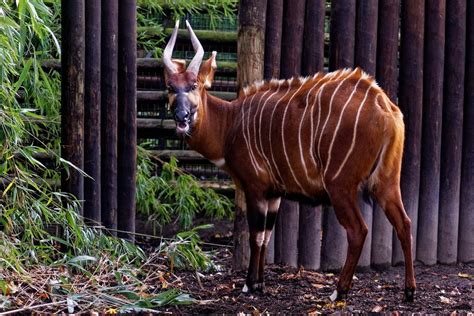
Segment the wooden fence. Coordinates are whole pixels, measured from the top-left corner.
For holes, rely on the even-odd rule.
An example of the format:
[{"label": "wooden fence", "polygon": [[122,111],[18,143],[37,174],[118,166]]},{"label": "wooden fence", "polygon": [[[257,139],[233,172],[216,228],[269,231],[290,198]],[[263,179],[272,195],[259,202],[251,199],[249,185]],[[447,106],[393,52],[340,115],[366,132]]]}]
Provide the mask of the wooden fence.
[{"label": "wooden fence", "polygon": [[[406,140],[402,174],[402,190],[405,207],[412,221],[415,258],[425,264],[474,262],[474,3],[466,0],[429,0],[423,1],[379,0],[273,0],[267,1],[266,18],[264,74],[267,79],[313,74],[318,71],[359,66],[372,75],[404,112],[406,127]],[[130,62],[131,47],[119,46],[127,40],[124,25],[108,24],[107,14],[115,14],[113,1],[102,1],[101,23],[94,25],[93,15],[87,15],[86,29],[102,28],[102,43],[99,47],[87,45],[91,32],[85,32],[86,102],[102,100],[101,109],[86,105],[84,166],[89,173],[102,175],[102,181],[85,181],[85,213],[94,218],[97,204],[102,206],[102,220],[108,227],[115,227],[116,213],[105,211],[125,205],[129,211],[133,208],[129,200],[117,203],[122,187],[131,195],[130,179],[116,170],[132,170],[132,160],[122,162],[114,151],[117,141],[132,151],[134,125],[124,125],[135,119],[133,109],[124,112],[133,100],[132,80],[137,80],[138,90],[136,94],[138,105],[137,135],[139,140],[158,139],[157,149],[183,149],[183,144],[174,142],[172,121],[166,121],[166,94],[159,60],[147,58],[137,60],[138,73],[120,74],[116,64]],[[281,206],[267,261],[314,269],[335,270],[342,268],[347,248],[346,236],[330,207],[314,207],[307,204],[284,200]],[[403,258],[399,243],[381,209],[368,197],[361,193],[360,200],[363,215],[369,227],[369,234],[359,263],[360,267],[382,267],[402,262]],[[220,61],[213,93],[228,99],[236,96],[236,63]],[[228,32],[218,41],[210,39],[203,40],[205,51],[225,49],[225,54],[236,54],[236,32]],[[98,134],[94,113],[102,109],[101,146],[94,142],[93,136]],[[184,162],[203,163],[201,158],[187,151],[179,153]],[[190,43],[181,37],[177,44],[177,53],[191,51]],[[102,149],[102,164],[89,165],[95,158],[87,156]],[[110,135],[117,127],[105,124],[123,124],[117,129],[128,132]],[[118,33],[118,46],[106,36]],[[98,50],[103,53],[99,61],[93,59]],[[132,220],[132,213],[121,215]],[[134,227],[118,225],[128,231]],[[68,53],[81,52],[72,47]],[[72,67],[63,60],[63,67]],[[72,65],[79,65],[72,59]]]},{"label": "wooden fence", "polygon": [[[474,4],[465,0],[446,1],[352,0],[332,0],[327,12],[324,0],[279,1],[268,1],[266,35],[265,76],[269,78],[279,76],[283,78],[309,74],[323,69],[324,64],[330,69],[359,66],[374,76],[392,99],[398,103],[405,116],[406,136],[402,175],[402,191],[405,207],[412,221],[413,242],[416,259],[426,264],[465,262],[474,261],[474,134],[474,60]],[[284,201],[281,207],[273,243],[274,251],[270,253],[268,261],[325,270],[335,270],[342,267],[347,249],[346,237],[330,207],[312,207],[307,204]],[[369,232],[359,264],[360,267],[381,266],[402,263],[403,257],[400,246],[392,228],[375,202],[361,194],[360,202],[363,215],[369,227]],[[325,49],[325,17],[330,19],[329,50]]]}]

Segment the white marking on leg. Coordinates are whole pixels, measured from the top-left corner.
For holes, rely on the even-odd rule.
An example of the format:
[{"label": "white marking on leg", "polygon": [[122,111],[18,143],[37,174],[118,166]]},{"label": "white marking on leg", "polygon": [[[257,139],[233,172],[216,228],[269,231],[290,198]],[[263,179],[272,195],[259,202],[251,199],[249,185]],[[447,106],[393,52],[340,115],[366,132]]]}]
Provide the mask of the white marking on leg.
[{"label": "white marking on leg", "polygon": [[248,293],[249,291],[248,286],[245,284],[242,290],[243,293]]},{"label": "white marking on leg", "polygon": [[371,90],[372,86],[369,86],[369,87],[366,92],[365,96],[357,112],[356,118],[353,131],[353,136],[351,145],[343,161],[335,175],[333,176],[332,180],[336,179],[339,175],[345,165],[355,146],[355,144],[357,133],[357,128],[360,115],[361,112],[364,106],[368,96],[370,90]]},{"label": "white marking on leg", "polygon": [[265,231],[263,231],[256,233],[255,240],[255,241],[258,247],[262,247],[263,243],[264,243],[265,235]]},{"label": "white marking on leg", "polygon": [[330,299],[332,302],[336,301],[338,294],[337,290],[333,290],[335,291],[331,294]]},{"label": "white marking on leg", "polygon": [[224,166],[226,162],[224,158],[218,158],[220,159],[211,160],[211,162],[215,165],[220,168]]},{"label": "white marking on leg", "polygon": [[308,195],[308,194],[298,180],[290,163],[290,162],[286,148],[285,135],[285,122],[288,109],[290,106],[291,102],[296,94],[302,89],[303,85],[300,85],[300,86],[296,91],[290,98],[286,106],[283,114],[282,123],[281,136],[283,149],[285,158],[291,174],[295,182],[301,190],[303,194]]},{"label": "white marking on leg", "polygon": [[264,241],[265,242],[263,242],[265,246],[268,246],[269,243],[271,238],[272,232],[272,230],[265,230]]},{"label": "white marking on leg", "polygon": [[362,76],[357,82],[353,89],[353,90],[344,105],[339,116],[339,118],[330,144],[328,152],[328,156],[326,164],[323,175],[325,176],[329,168],[331,162],[332,156],[332,151],[335,140],[342,121],[343,116],[346,109],[351,102],[352,99],[355,94],[362,79]]}]

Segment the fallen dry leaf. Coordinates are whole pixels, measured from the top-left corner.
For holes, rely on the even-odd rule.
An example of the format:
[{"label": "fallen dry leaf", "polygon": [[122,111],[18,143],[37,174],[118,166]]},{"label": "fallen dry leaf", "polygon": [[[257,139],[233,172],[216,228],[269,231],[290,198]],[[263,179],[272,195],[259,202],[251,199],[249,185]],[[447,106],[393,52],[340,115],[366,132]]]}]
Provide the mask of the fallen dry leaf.
[{"label": "fallen dry leaf", "polygon": [[372,308],[371,312],[379,313],[380,312],[383,310],[383,307],[379,305],[377,305],[373,308]]},{"label": "fallen dry leaf", "polygon": [[450,304],[451,302],[452,301],[448,298],[443,296],[438,297],[440,298],[440,302],[444,304]]}]

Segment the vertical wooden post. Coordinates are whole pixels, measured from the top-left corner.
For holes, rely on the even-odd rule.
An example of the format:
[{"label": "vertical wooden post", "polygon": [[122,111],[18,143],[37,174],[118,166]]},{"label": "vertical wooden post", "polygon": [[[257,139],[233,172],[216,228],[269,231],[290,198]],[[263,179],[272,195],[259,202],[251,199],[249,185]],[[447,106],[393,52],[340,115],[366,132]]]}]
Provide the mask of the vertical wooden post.
[{"label": "vertical wooden post", "polygon": [[[257,0],[243,0],[239,2],[239,24],[237,50],[238,56],[238,63],[237,76],[240,89],[241,88],[257,80],[263,80],[263,69],[265,38],[265,20],[267,4],[266,0],[261,1]],[[248,235],[248,227],[246,223],[246,210],[244,194],[240,189],[236,189],[236,207],[234,229],[234,249],[233,266],[234,270],[242,270],[248,267],[249,254]]]},{"label": "vertical wooden post", "polygon": [[266,24],[264,62],[264,78],[268,80],[281,77],[280,76],[281,42],[283,14],[283,0],[273,0],[268,2],[267,9],[267,15]]},{"label": "vertical wooden post", "polygon": [[305,0],[295,0],[293,1],[285,1],[284,4],[283,25],[282,34],[281,63],[281,78],[290,78],[301,74],[301,64],[303,45],[304,19],[302,18],[305,14]]},{"label": "vertical wooden post", "polygon": [[474,211],[474,178],[474,1],[467,1],[467,28],[466,32],[467,36],[466,59],[465,97],[464,116],[463,153],[461,188],[460,215],[458,249],[458,261],[463,262],[474,262]]},{"label": "vertical wooden post", "polygon": [[[378,2],[378,0],[357,1],[356,33],[355,52],[355,65],[360,67],[366,72],[375,77],[376,71],[377,43]],[[366,268],[370,266],[372,236],[373,202],[370,196],[365,193],[359,193],[359,204],[361,208],[361,212],[369,229],[359,261],[358,266]]]},{"label": "vertical wooden post", "polygon": [[323,71],[324,63],[324,31],[325,9],[325,0],[307,0],[306,3],[304,29],[303,54],[301,70],[301,74],[304,76],[312,75],[319,71]]},{"label": "vertical wooden post", "polygon": [[[61,2],[62,24],[62,81],[61,90],[62,94],[61,101],[62,106],[61,111],[61,138],[62,142],[61,151],[61,156],[82,170],[84,166],[84,85],[85,37],[85,6],[83,0],[71,1],[64,0]],[[79,200],[83,200],[83,196],[84,181],[83,176],[73,168],[68,168],[68,170],[62,170],[62,175],[61,180],[62,190],[73,195]],[[82,215],[82,206],[80,212]]]},{"label": "vertical wooden post", "polygon": [[462,147],[462,136],[464,96],[465,58],[466,30],[466,1],[458,0],[452,0],[446,8],[446,50],[444,86],[444,96],[441,155],[441,175],[438,236],[438,261],[442,263],[455,263],[457,259],[460,194]]},{"label": "vertical wooden post", "polygon": [[[324,32],[325,4],[325,0],[307,0],[306,4],[304,28],[303,53],[301,72],[304,76],[312,75],[319,71],[323,71],[324,63]],[[303,202],[299,202],[299,226],[298,249],[298,260],[300,265],[307,269],[319,270],[320,266],[321,246],[321,220],[322,208],[313,206]]]},{"label": "vertical wooden post", "polygon": [[[392,101],[396,102],[397,98],[398,82],[398,61],[397,57],[398,51],[399,20],[400,6],[400,0],[379,0],[379,6],[378,11],[379,15],[378,22],[377,40],[376,79]],[[373,223],[371,255],[371,266],[377,268],[384,268],[391,265],[392,253],[392,227],[381,208],[376,204],[374,204],[373,215]]]},{"label": "vertical wooden post", "polygon": [[[264,70],[264,78],[267,80],[280,77],[281,44],[283,16],[283,0],[273,0],[268,2],[266,16],[270,18],[266,19],[265,45]],[[276,229],[275,229],[267,246],[267,257],[266,259],[267,263],[275,263],[275,238],[277,235]]]},{"label": "vertical wooden post", "polygon": [[[356,8],[356,0],[333,0],[331,4],[330,46],[329,66],[331,70],[347,67],[353,67],[354,63],[355,30]],[[346,234],[342,226],[340,225],[332,208],[325,208],[323,216],[323,231],[321,267],[324,270],[335,270],[339,269],[343,266],[346,255],[347,247],[347,241]]]},{"label": "vertical wooden post", "polygon": [[321,228],[322,208],[312,206],[309,204],[300,202],[299,207],[299,228],[298,251],[298,263],[306,269],[319,270],[320,268],[321,244]]},{"label": "vertical wooden post", "polygon": [[[304,21],[303,17],[305,12],[305,0],[297,0],[295,1],[284,1],[284,7],[281,56],[281,78],[288,78],[301,75],[301,64],[303,45],[303,41]],[[283,225],[284,229],[277,229],[282,234],[276,240],[276,245],[280,250],[280,256],[279,261],[285,264],[296,267],[298,263],[298,232],[299,220],[298,203],[293,201],[282,199],[279,210],[279,214],[277,223],[278,227]]]},{"label": "vertical wooden post", "polygon": [[85,71],[84,84],[85,88],[84,99],[85,110],[84,115],[84,171],[92,178],[85,178],[84,183],[84,217],[94,223],[100,223],[101,219],[101,170],[100,111],[101,93],[100,89],[101,47],[101,2],[94,0],[85,0],[85,32],[86,36],[85,57]]},{"label": "vertical wooden post", "polygon": [[[135,232],[135,219],[136,203],[135,199],[136,185],[137,131],[137,112],[136,108],[137,90],[137,72],[136,61],[137,57],[136,22],[136,0],[121,0],[119,3],[119,19],[118,56],[119,65],[118,78],[118,176],[117,184],[118,186],[118,192],[117,225],[119,230],[131,232]],[[121,234],[121,236],[133,240],[135,235]]]},{"label": "vertical wooden post", "polygon": [[428,265],[437,264],[437,244],[440,178],[441,138],[441,132],[443,97],[443,88],[445,45],[445,22],[446,0],[426,0],[426,21],[424,59],[423,117],[422,130],[422,146],[418,224],[417,245],[417,259]]},{"label": "vertical wooden post", "polygon": [[102,0],[102,14],[101,75],[101,123],[102,166],[101,170],[102,178],[102,190],[101,194],[102,206],[102,221],[106,228],[117,229],[117,101],[117,84],[118,62],[117,56],[118,44],[118,2],[113,0]]},{"label": "vertical wooden post", "polygon": [[[399,80],[400,84],[399,97],[399,105],[404,115],[405,127],[406,128],[405,147],[402,170],[401,187],[405,209],[412,222],[413,249],[416,249],[418,203],[420,172],[421,138],[422,112],[423,90],[423,60],[424,18],[425,14],[424,5],[424,1],[416,1],[402,0],[401,29],[400,66],[400,73]],[[393,261],[394,265],[403,262],[403,254],[398,239],[394,237]]]}]

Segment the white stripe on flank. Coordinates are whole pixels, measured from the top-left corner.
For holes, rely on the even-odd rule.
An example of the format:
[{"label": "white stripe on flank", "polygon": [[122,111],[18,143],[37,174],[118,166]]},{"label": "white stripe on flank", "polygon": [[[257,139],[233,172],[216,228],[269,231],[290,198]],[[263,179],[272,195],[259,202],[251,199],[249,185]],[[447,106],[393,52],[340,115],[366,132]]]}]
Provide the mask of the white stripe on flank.
[{"label": "white stripe on flank", "polygon": [[[318,92],[318,109],[319,107],[318,115],[318,119],[317,124],[315,129],[315,133],[316,134],[312,135],[312,140],[311,145],[314,146],[315,139],[318,134],[320,124],[321,120],[322,105],[321,104],[321,96],[327,83],[327,82],[323,84]],[[318,160],[321,167],[322,169],[322,161],[320,156],[318,152]],[[311,148],[311,151],[314,157],[314,150],[315,149]]]},{"label": "white stripe on flank", "polygon": [[[310,97],[312,91],[317,87],[317,83],[315,83],[313,87],[307,92],[306,101],[306,105],[300,121],[298,135],[298,141],[300,156],[301,161],[306,177],[308,174],[308,172],[306,164],[304,157],[302,144],[301,135],[302,128],[304,119],[305,119],[306,113],[309,106],[308,101],[309,103],[309,95]],[[310,139],[310,143],[312,143],[312,136]],[[311,122],[312,124],[312,117],[310,117]],[[312,133],[312,127],[311,125],[311,135]],[[315,101],[316,103],[316,97],[315,99],[314,103]]]},{"label": "white stripe on flank", "polygon": [[281,136],[283,149],[287,164],[295,182],[299,187],[304,194],[308,196],[308,194],[298,180],[290,163],[290,162],[286,148],[285,135],[285,121],[287,112],[291,102],[296,94],[302,89],[303,85],[300,85],[300,86],[296,91],[291,97],[288,102],[285,108],[282,120],[282,129]]},{"label": "white stripe on flank", "polygon": [[359,108],[356,116],[356,120],[354,125],[353,136],[351,146],[349,150],[346,155],[346,156],[341,165],[336,173],[333,177],[332,180],[336,179],[339,175],[342,169],[346,163],[355,146],[356,137],[357,131],[357,127],[361,111],[362,110],[364,106],[370,90],[371,90],[372,86],[369,86],[369,87],[366,92],[365,96]]},{"label": "white stripe on flank", "polygon": [[[277,101],[273,108],[273,109],[272,113],[270,117],[269,134],[269,138],[270,156],[272,159],[273,164],[282,183],[283,187],[285,187],[285,185],[282,177],[278,167],[275,161],[274,154],[273,156],[272,136],[272,126],[274,114],[281,100],[287,96],[291,89],[291,78],[288,82],[288,89],[284,95]],[[284,128],[284,126],[281,127]]]},{"label": "white stripe on flank", "polygon": [[331,162],[332,156],[332,151],[335,140],[337,136],[338,131],[340,127],[344,113],[347,107],[351,102],[352,99],[356,92],[360,82],[361,82],[362,78],[361,76],[357,82],[353,89],[353,90],[344,105],[339,116],[339,117],[329,148],[328,153],[328,157],[324,171],[323,175],[325,176],[327,172]]},{"label": "white stripe on flank", "polygon": [[257,118],[261,103],[263,99],[271,90],[270,89],[266,91],[265,91],[259,101],[256,108],[255,114],[253,117],[253,138],[256,152],[257,152],[260,157],[262,157],[262,154],[257,144],[257,131],[256,122]]},{"label": "white stripe on flank", "polygon": [[[243,136],[247,146],[247,148],[249,148],[249,144],[246,136],[245,129],[245,111],[244,111],[246,100],[247,102],[247,96],[245,96],[241,106],[242,107],[241,110],[242,118],[241,116],[242,132]],[[258,175],[258,172],[255,164],[252,158],[252,156],[250,156],[251,163],[255,171],[256,175]]]},{"label": "white stripe on flank", "polygon": [[252,148],[250,130],[250,115],[254,105],[254,99],[257,94],[257,91],[252,97],[251,99],[249,108],[247,112],[247,134],[248,144],[247,142],[249,153],[250,155],[258,170],[259,169],[260,171],[264,171],[263,170],[258,163]]},{"label": "white stripe on flank", "polygon": [[264,149],[263,151],[262,132],[262,117],[264,109],[268,101],[275,95],[280,91],[282,81],[281,83],[279,80],[277,90],[270,95],[265,101],[260,111],[259,122],[258,127],[259,125],[259,132],[258,130],[260,153],[263,158],[264,158],[265,164],[266,164],[271,178],[272,178],[272,182],[276,183],[277,181],[270,164],[269,160],[265,154]]},{"label": "white stripe on flank", "polygon": [[[332,95],[329,103],[329,107],[327,116],[324,124],[323,125],[319,138],[318,145],[318,156],[321,162],[322,162],[321,153],[320,148],[323,134],[326,127],[329,121],[329,119],[332,113],[332,106],[334,98],[337,93],[344,82],[349,78],[350,78],[350,75],[343,78],[335,89]],[[351,74],[355,72],[357,70],[354,70]]]}]

